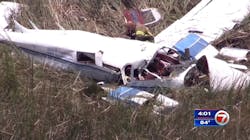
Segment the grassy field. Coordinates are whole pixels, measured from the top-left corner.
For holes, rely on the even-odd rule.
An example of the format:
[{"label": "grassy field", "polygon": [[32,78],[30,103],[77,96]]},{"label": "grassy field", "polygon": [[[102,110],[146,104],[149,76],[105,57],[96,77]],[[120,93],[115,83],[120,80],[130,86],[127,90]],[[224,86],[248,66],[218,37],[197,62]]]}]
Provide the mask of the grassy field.
[{"label": "grassy field", "polygon": [[[95,82],[85,78],[78,76],[78,72],[63,71],[49,67],[44,63],[37,63],[31,58],[24,55],[14,47],[0,44],[0,139],[9,139],[13,140],[28,139],[102,139],[140,139],[179,139],[177,140],[188,139],[196,140],[205,139],[224,139],[250,139],[250,101],[250,89],[234,91],[228,91],[216,93],[205,90],[204,87],[194,87],[186,89],[172,90],[156,89],[155,93],[162,93],[180,102],[180,105],[168,114],[160,116],[151,113],[152,105],[134,108],[135,107],[126,107],[120,104],[114,105],[110,105],[99,98],[106,93],[96,86]],[[80,29],[107,35],[112,36],[120,36],[120,33],[124,31],[122,15],[121,12],[122,6],[120,1],[107,0],[103,1],[95,0],[76,0],[72,1],[68,0],[61,1],[57,0],[52,1],[44,0],[20,0],[21,2],[29,5],[26,12],[22,13],[22,17],[18,20],[27,26],[30,26],[26,20],[30,18],[41,28],[58,28],[57,23],[67,29]],[[155,1],[146,0],[136,2],[139,7],[151,6],[159,8],[164,17],[164,21],[152,28],[155,34],[183,15],[199,1],[189,0],[171,0]],[[207,109],[225,109],[231,116],[229,124],[223,127],[199,128],[193,126],[193,110],[198,108]],[[231,44],[237,38],[247,46],[250,37],[248,33],[250,24],[249,18],[247,18],[241,25],[214,42],[217,47],[225,46]]]}]

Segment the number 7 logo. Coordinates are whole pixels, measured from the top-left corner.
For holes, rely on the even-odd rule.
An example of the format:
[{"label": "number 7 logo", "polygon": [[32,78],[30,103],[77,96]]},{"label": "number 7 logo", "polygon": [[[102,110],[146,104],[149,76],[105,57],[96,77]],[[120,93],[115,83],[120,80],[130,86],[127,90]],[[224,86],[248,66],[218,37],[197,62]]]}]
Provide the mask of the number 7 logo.
[{"label": "number 7 logo", "polygon": [[216,123],[221,126],[223,126],[227,124],[229,122],[230,118],[229,114],[225,111],[224,110],[220,110],[215,114],[215,118],[214,118]]}]

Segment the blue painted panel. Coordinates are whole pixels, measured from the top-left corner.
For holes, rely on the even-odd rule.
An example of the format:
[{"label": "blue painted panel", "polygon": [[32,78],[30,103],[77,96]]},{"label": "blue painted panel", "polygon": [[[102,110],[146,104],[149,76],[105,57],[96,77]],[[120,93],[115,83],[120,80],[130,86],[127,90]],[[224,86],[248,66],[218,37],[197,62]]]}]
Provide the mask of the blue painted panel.
[{"label": "blue painted panel", "polygon": [[189,48],[190,54],[191,57],[193,58],[200,52],[205,48],[207,47],[209,43],[207,42],[203,39],[197,35],[192,33],[188,35],[187,36],[176,43],[174,47],[183,55],[185,54],[185,49],[188,48]]},{"label": "blue painted panel", "polygon": [[140,92],[141,92],[140,90],[128,87],[122,86],[120,87],[115,90],[110,92],[109,96],[120,100],[124,100],[128,99],[132,97],[134,97]]}]

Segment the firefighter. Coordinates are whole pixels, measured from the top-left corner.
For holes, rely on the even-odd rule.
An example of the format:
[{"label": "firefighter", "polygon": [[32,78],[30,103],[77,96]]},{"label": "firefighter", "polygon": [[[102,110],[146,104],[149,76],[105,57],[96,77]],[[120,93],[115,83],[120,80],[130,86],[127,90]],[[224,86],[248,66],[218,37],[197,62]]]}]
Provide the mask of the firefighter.
[{"label": "firefighter", "polygon": [[141,24],[137,23],[139,24],[136,24],[135,31],[135,39],[143,41],[147,41],[154,42],[154,37],[153,35],[145,25]]}]

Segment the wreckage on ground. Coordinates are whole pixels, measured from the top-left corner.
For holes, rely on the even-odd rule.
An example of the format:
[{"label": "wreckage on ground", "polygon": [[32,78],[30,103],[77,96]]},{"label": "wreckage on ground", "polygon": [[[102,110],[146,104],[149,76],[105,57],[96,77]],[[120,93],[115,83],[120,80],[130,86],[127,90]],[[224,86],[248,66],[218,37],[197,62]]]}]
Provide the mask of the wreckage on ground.
[{"label": "wreckage on ground", "polygon": [[153,106],[153,112],[157,114],[161,114],[168,111],[177,106],[178,106],[179,103],[176,101],[165,96],[161,94],[159,94],[155,95],[148,92],[133,88],[124,86],[122,86],[118,88],[117,89],[108,91],[109,93],[107,97],[103,97],[103,100],[110,102],[112,104],[114,104],[118,102],[116,101],[121,101],[122,102],[131,106],[140,106],[151,103]]},{"label": "wreckage on ground", "polygon": [[[112,82],[121,82],[125,85],[138,88],[150,88],[158,86],[162,87],[177,88],[186,86],[190,86],[208,81],[209,85],[215,90],[222,90],[232,85],[237,78],[242,79],[234,85],[245,88],[249,82],[249,76],[241,71],[234,68],[235,66],[225,63],[220,60],[214,58],[219,52],[209,43],[221,35],[224,28],[232,29],[235,24],[235,20],[241,21],[248,12],[246,10],[250,4],[247,0],[243,0],[240,4],[232,0],[221,0],[213,1],[203,0],[185,16],[171,25],[156,36],[156,43],[145,42],[120,38],[114,38],[79,30],[53,30],[27,29],[14,20],[15,26],[12,30],[8,28],[9,22],[7,19],[12,15],[11,10],[18,12],[19,4],[8,2],[1,2],[0,9],[2,12],[1,22],[0,41],[13,44],[29,52],[42,54],[59,60],[63,63],[67,62],[80,67],[82,72],[86,75],[99,81]],[[236,6],[223,10],[216,5],[221,5],[221,1],[225,2],[223,4],[233,5]],[[214,17],[214,15],[207,15],[211,9],[220,14],[219,18]],[[235,13],[229,16],[227,14],[233,11]],[[224,73],[219,68],[228,72]],[[236,78],[232,74],[237,74]],[[223,85],[218,83],[223,81]],[[213,23],[211,26],[207,24]],[[217,24],[214,24],[215,19]]]}]

